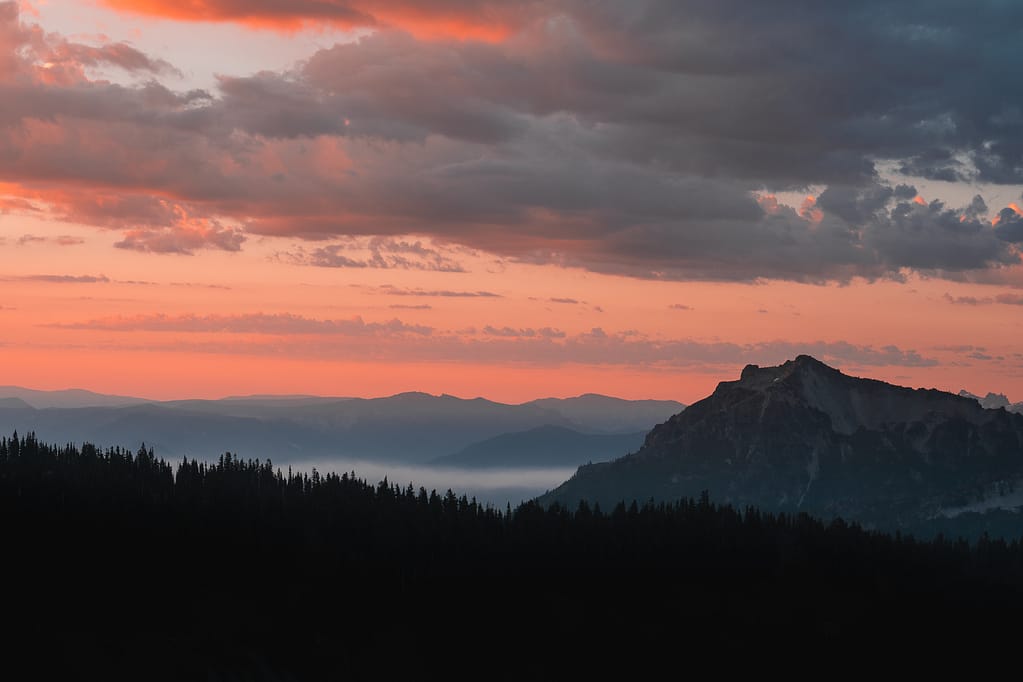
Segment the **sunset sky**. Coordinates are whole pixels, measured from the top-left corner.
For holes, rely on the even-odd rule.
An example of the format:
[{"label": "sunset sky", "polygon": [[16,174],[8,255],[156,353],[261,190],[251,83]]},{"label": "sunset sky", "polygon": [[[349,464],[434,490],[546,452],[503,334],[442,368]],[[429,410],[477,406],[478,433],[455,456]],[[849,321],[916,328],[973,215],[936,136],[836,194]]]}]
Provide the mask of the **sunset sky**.
[{"label": "sunset sky", "polygon": [[845,371],[909,385],[1023,397],[1023,94],[1019,86],[1023,2],[808,2],[804,0],[433,0],[28,0],[0,3],[0,381],[45,390],[73,387],[163,399],[265,393],[376,396],[411,390],[513,401],[596,392],[630,398],[699,399],[748,363],[775,364],[805,351]]}]

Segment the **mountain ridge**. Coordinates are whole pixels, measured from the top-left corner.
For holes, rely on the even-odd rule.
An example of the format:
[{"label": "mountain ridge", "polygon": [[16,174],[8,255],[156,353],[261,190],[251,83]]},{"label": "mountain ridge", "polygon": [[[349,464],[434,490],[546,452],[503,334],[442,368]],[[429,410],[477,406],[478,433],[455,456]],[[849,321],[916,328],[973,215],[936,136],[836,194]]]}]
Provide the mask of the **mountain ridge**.
[{"label": "mountain ridge", "polygon": [[1023,414],[1023,401],[1015,403],[1011,402],[1006,395],[992,392],[989,392],[983,397],[974,394],[964,389],[959,391],[958,395],[976,400],[983,407],[987,409],[996,409],[1003,408],[1008,411]]},{"label": "mountain ridge", "polygon": [[[66,394],[28,391],[19,403],[0,404],[0,432],[36,432],[40,438],[58,442],[99,442],[136,448],[143,440],[164,457],[214,458],[226,451],[277,461],[335,457],[421,464],[453,453],[485,439],[547,425],[559,426],[591,435],[645,432],[685,406],[672,401],[634,401],[598,396],[583,399],[542,399],[520,404],[500,403],[481,398],[469,399],[415,392],[380,398],[352,398],[258,397],[212,400],[143,401],[109,405],[124,398],[89,393],[85,397],[105,404],[81,405],[81,393],[70,394],[74,407],[61,407],[53,402]],[[26,409],[33,397],[44,402],[39,409]]]},{"label": "mountain ridge", "polygon": [[721,382],[712,394],[651,430],[639,452],[610,462],[581,467],[571,479],[539,499],[544,504],[556,502],[570,506],[583,499],[606,506],[622,501],[668,500],[696,496],[706,489],[716,502],[791,512],[803,511],[898,528],[918,527],[928,520],[968,508],[985,489],[1009,490],[1023,484],[1023,417],[1003,410],[985,410],[976,400],[933,389],[914,389],[847,375],[807,355],[773,367],[745,366],[738,380]]}]

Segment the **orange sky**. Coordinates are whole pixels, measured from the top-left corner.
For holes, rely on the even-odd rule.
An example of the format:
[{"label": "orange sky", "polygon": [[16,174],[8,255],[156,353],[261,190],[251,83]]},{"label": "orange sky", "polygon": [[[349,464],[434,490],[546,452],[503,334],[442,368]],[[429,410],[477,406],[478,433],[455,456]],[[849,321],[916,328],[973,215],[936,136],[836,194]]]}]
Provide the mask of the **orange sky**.
[{"label": "orange sky", "polygon": [[[654,281],[588,273],[578,269],[501,262],[485,254],[458,254],[471,271],[454,273],[314,268],[279,261],[281,251],[304,246],[270,238],[239,253],[204,252],[191,256],[161,256],[111,248],[114,234],[71,225],[56,226],[9,214],[0,218],[5,244],[1,249],[4,383],[54,389],[72,386],[158,398],[256,393],[299,393],[371,396],[413,390],[516,401],[549,395],[564,396],[594,391],[634,398],[668,398],[691,402],[708,393],[719,380],[733,378],[746,361],[767,364],[807,348],[849,371],[912,385],[1023,395],[1018,340],[1023,332],[1023,308],[1005,303],[951,303],[948,298],[993,298],[993,287],[912,278],[907,282],[855,282],[846,286],[773,282],[760,285]],[[429,335],[385,329],[369,333],[273,326],[273,315],[314,322],[362,320],[365,326],[399,320],[406,325],[430,327]],[[936,364],[920,367],[865,363],[852,351],[826,345],[842,343],[878,350],[891,344]],[[590,348],[576,363],[570,353],[550,353],[552,348],[597,327],[620,341]],[[497,336],[505,327],[518,332],[549,328],[565,335],[559,338]],[[664,357],[642,349],[682,341],[693,343],[692,349]],[[65,246],[19,238],[56,232],[82,240]],[[52,276],[95,279],[99,281],[52,281]],[[450,296],[443,293],[494,293],[494,296]],[[248,328],[231,329],[248,315]]]},{"label": "orange sky", "polygon": [[[139,135],[133,113],[26,116],[0,144],[19,149],[19,163],[2,169],[0,189],[0,383],[47,389],[75,387],[155,398],[206,397],[253,393],[376,396],[411,390],[511,401],[594,392],[628,397],[696,401],[750,362],[767,365],[805,351],[852,373],[914,386],[1004,392],[1023,401],[1023,266],[1004,263],[952,273],[911,266],[860,276],[835,268],[791,276],[771,259],[745,281],[733,274],[742,261],[695,263],[680,249],[689,277],[638,269],[649,256],[625,237],[609,246],[595,236],[615,221],[584,206],[530,206],[514,213],[477,207],[470,190],[456,205],[429,199],[451,214],[430,217],[411,177],[440,162],[450,178],[467,159],[480,163],[531,153],[525,143],[506,152],[504,119],[481,119],[470,156],[452,142],[439,112],[423,122],[400,117],[401,84],[379,105],[396,118],[386,140],[348,139],[345,128],[373,125],[376,118],[303,122],[334,131],[305,136],[264,132],[291,122],[241,119],[256,132],[207,133],[199,140],[187,118],[163,131],[163,141]],[[0,83],[11,87],[80,88],[107,82],[110,98],[157,78],[177,94],[223,80],[214,67],[204,71],[178,38],[197,20],[196,34],[231,36],[230,68],[285,69],[303,54],[395,25],[413,36],[393,40],[460,41],[529,45],[519,32],[535,18],[527,7],[427,14],[410,2],[347,3],[375,19],[234,15],[235,3],[192,3],[203,11],[186,17],[178,3],[115,1],[81,4],[56,2],[22,4],[19,36],[0,36],[0,46],[30,44],[40,57],[30,65],[0,66]],[[812,233],[829,223],[815,201],[827,184],[757,195],[749,204]],[[920,180],[910,202],[924,220],[934,199],[965,207],[978,187]],[[328,201],[338,187],[397,167],[400,185],[382,213],[372,201],[373,184]],[[993,231],[1002,208],[1020,200],[1019,186],[992,186],[985,215],[959,217]],[[98,52],[57,45],[57,34],[96,48],[127,40],[136,52]],[[223,101],[246,95],[240,83],[224,85]],[[46,47],[29,33],[30,25],[53,32]],[[425,124],[441,126],[422,140],[408,130]],[[163,116],[187,116],[189,104],[174,104]],[[192,52],[214,54],[218,46],[200,40]],[[487,217],[475,223],[458,223],[471,210]],[[172,97],[153,91],[138,106]],[[706,281],[719,265],[725,281]],[[1015,246],[997,256],[1010,262]]]}]

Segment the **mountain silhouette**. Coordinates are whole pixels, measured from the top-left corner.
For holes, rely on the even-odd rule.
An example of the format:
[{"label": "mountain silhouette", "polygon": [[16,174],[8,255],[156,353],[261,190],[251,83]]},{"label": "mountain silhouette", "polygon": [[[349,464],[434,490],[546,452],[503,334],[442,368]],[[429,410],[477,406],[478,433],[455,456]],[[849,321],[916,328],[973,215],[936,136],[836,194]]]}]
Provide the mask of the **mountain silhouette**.
[{"label": "mountain silhouette", "polygon": [[1023,415],[983,408],[976,400],[932,389],[915,389],[849,376],[809,356],[802,355],[777,367],[745,366],[739,380],[720,383],[714,393],[650,431],[640,451],[614,461],[581,467],[569,481],[539,499],[546,504],[557,502],[570,507],[583,500],[612,506],[620,501],[673,500],[707,491],[712,499],[740,507],[752,504],[769,511],[802,511],[857,520],[872,526],[910,528],[972,512],[1014,508],[1023,504],[1016,489],[1023,481]]},{"label": "mountain silhouette", "polygon": [[[449,455],[488,438],[552,425],[585,434],[614,435],[644,433],[685,406],[673,401],[633,401],[594,395],[563,399],[544,399],[518,404],[505,404],[480,398],[464,399],[453,396],[411,392],[373,399],[299,396],[255,396],[207,400],[150,401],[120,396],[107,396],[79,390],[48,392],[0,386],[0,432],[33,432],[53,442],[103,442],[135,448],[144,441],[160,456],[174,459],[182,457],[214,458],[226,451],[282,462],[335,458],[365,459],[420,464]],[[607,452],[607,457],[624,454],[642,443],[642,437],[633,435],[634,446]],[[571,460],[570,466],[601,458],[587,456]],[[554,450],[550,445],[540,445],[541,449]]]}]

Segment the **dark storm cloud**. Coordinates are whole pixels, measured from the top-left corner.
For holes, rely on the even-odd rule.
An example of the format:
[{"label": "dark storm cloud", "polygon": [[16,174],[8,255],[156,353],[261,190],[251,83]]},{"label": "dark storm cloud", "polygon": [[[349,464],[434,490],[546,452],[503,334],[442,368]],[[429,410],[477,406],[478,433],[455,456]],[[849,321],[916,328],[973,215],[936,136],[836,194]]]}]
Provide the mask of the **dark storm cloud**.
[{"label": "dark storm cloud", "polygon": [[[17,185],[20,198],[48,204],[54,216],[123,231],[117,246],[160,253],[242,248],[246,233],[335,241],[347,235],[422,235],[532,263],[558,264],[635,277],[748,281],[769,278],[814,282],[902,276],[908,269],[948,278],[1018,263],[1023,229],[1018,213],[975,200],[966,206],[919,201],[912,183],[880,176],[880,166],[931,180],[1023,183],[1023,95],[1016,86],[1023,7],[1008,3],[856,2],[654,0],[595,2],[562,0],[548,3],[418,5],[398,2],[327,3],[330,9],[379,29],[355,42],[322,49],[287,72],[221,77],[218,91],[178,93],[156,82],[130,87],[89,80],[82,69],[100,62],[160,74],[160,62],[126,46],[93,48],[48,35],[20,20],[14,3],[0,4],[0,179]],[[359,256],[331,243],[303,255],[306,263],[328,267],[460,268],[457,262],[385,250]],[[224,20],[314,20],[336,15],[271,0],[243,13],[239,4],[212,1],[193,6],[166,5],[167,12]],[[454,17],[478,27],[501,26],[500,40],[423,38],[417,23]],[[784,206],[771,194],[824,186],[812,206]],[[50,57],[64,54],[61,70],[42,68]]]},{"label": "dark storm cloud", "polygon": [[1008,242],[1017,243],[1023,242],[1023,216],[1011,208],[1006,208],[998,213],[998,222],[996,228],[996,233],[998,237]]},{"label": "dark storm cloud", "polygon": [[[383,31],[357,43],[323,50],[308,60],[285,101],[313,103],[333,99],[341,117],[325,115],[306,127],[306,133],[333,131],[346,117],[368,133],[402,139],[437,134],[493,143],[528,129],[529,118],[567,111],[589,124],[617,124],[606,144],[636,158],[655,153],[680,170],[715,171],[776,184],[781,177],[798,184],[870,178],[875,158],[894,158],[923,177],[961,177],[959,154],[976,165],[982,180],[1020,182],[1019,96],[1008,91],[1015,74],[1016,28],[1023,16],[1019,6],[993,1],[957,4],[911,0],[903,2],[808,3],[803,0],[781,0],[767,4],[753,0],[646,0],[596,3],[580,0],[509,4],[518,29],[502,43],[419,41],[406,34]],[[286,134],[299,134],[301,120],[320,107],[273,106],[283,86],[269,77],[225,81],[229,96],[247,89],[293,120]],[[494,15],[492,2],[420,7],[421,18],[452,12],[483,22]],[[387,3],[362,3],[366,17],[388,9]]]}]

